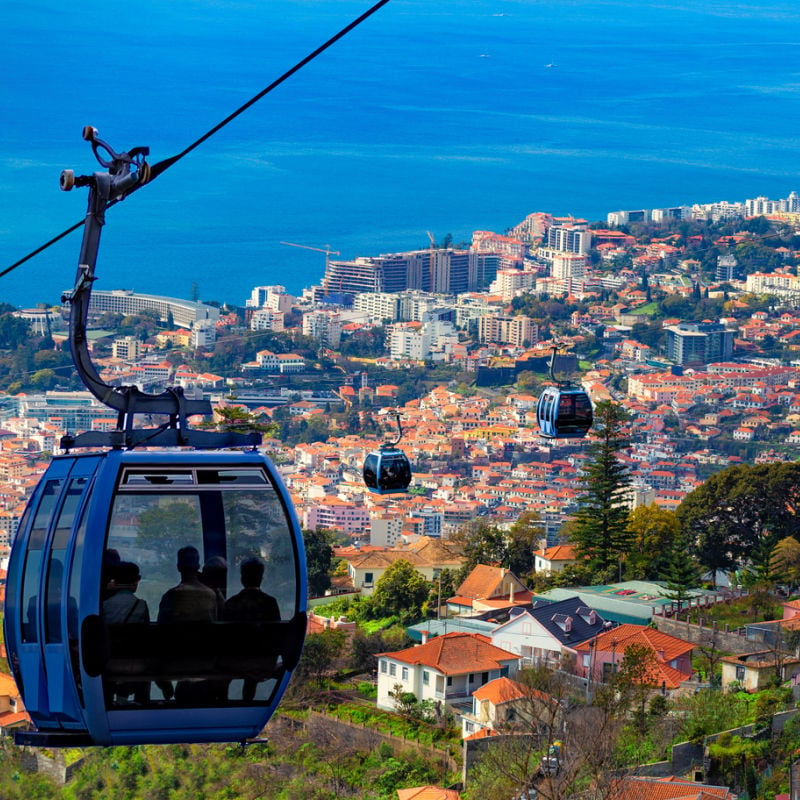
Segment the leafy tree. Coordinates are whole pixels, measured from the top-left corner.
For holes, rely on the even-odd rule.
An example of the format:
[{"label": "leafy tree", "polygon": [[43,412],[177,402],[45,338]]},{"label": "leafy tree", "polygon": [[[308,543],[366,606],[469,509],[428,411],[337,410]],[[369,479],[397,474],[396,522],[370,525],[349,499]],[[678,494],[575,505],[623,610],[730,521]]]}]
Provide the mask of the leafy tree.
[{"label": "leafy tree", "polygon": [[26,321],[15,316],[13,313],[6,312],[0,314],[0,349],[15,349],[29,341],[31,336],[30,324]]},{"label": "leafy tree", "polygon": [[325,681],[336,659],[342,655],[346,642],[345,632],[338,630],[328,629],[316,634],[310,634],[306,638],[302,655],[296,670],[297,678],[300,682],[307,681],[321,686]]},{"label": "leafy tree", "polygon": [[377,616],[388,616],[397,615],[403,623],[410,623],[421,618],[423,614],[423,605],[429,596],[430,584],[413,566],[410,562],[401,559],[392,564],[377,581],[371,599],[374,611]]},{"label": "leafy tree", "polygon": [[688,537],[701,563],[713,573],[717,570],[732,570],[752,559],[753,552],[763,544],[772,547],[781,538],[800,532],[800,462],[787,462],[774,464],[740,465],[723,470],[710,477],[706,482],[686,496],[676,512],[684,532]]},{"label": "leafy tree", "polygon": [[526,511],[512,524],[508,532],[506,554],[504,560],[505,566],[518,576],[524,576],[532,573],[535,560],[534,551],[538,548],[539,542],[545,535],[545,531],[538,513],[534,511]]},{"label": "leafy tree", "polygon": [[779,541],[772,550],[770,562],[771,570],[776,579],[795,588],[800,582],[800,543],[794,536],[787,536]]},{"label": "leafy tree", "polygon": [[652,580],[661,576],[666,568],[675,541],[680,531],[680,524],[674,512],[660,508],[655,503],[648,506],[640,506],[631,513],[629,520],[631,535],[631,548],[625,560],[625,574],[628,579]]},{"label": "leafy tree", "polygon": [[614,685],[622,704],[632,709],[634,718],[641,733],[646,733],[647,726],[646,704],[653,688],[656,688],[655,671],[656,660],[654,651],[646,645],[633,642],[629,644],[625,649],[619,669],[615,674]]},{"label": "leafy tree", "polygon": [[322,530],[303,530],[302,534],[305,548],[308,580],[309,595],[318,597],[323,596],[331,584],[330,572],[333,558],[332,536],[329,532]]},{"label": "leafy tree", "polygon": [[505,533],[498,527],[482,516],[463,525],[455,532],[452,539],[461,546],[465,560],[459,573],[459,584],[478,564],[495,565],[504,564],[507,557],[507,547]]},{"label": "leafy tree", "polygon": [[579,501],[579,507],[571,532],[572,540],[579,554],[588,558],[592,568],[605,572],[618,565],[624,554],[629,550],[631,537],[626,501],[630,479],[627,467],[620,461],[617,454],[629,445],[629,441],[625,425],[629,418],[628,414],[620,405],[607,401],[599,402],[595,410],[595,439],[588,447],[589,462],[585,478],[585,492]]},{"label": "leafy tree", "polygon": [[210,424],[219,431],[232,432],[259,432],[270,437],[277,433],[278,426],[273,423],[263,423],[259,421],[256,415],[239,405],[215,406],[214,413],[216,421]]}]

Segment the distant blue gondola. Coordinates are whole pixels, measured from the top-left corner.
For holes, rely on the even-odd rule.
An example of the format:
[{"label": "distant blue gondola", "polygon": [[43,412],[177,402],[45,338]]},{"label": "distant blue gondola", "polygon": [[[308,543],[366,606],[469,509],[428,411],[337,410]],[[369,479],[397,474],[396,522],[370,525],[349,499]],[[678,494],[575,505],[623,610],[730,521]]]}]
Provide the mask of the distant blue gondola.
[{"label": "distant blue gondola", "polygon": [[555,439],[570,438],[583,438],[589,431],[593,423],[593,412],[591,400],[588,394],[580,388],[556,379],[554,370],[556,353],[559,345],[554,345],[550,362],[550,376],[557,385],[545,387],[538,399],[536,411],[536,419],[542,436]]},{"label": "distant blue gondola", "polygon": [[545,387],[537,403],[536,415],[541,434],[548,438],[583,438],[592,426],[593,414],[591,401],[586,393],[582,389],[555,387]]}]

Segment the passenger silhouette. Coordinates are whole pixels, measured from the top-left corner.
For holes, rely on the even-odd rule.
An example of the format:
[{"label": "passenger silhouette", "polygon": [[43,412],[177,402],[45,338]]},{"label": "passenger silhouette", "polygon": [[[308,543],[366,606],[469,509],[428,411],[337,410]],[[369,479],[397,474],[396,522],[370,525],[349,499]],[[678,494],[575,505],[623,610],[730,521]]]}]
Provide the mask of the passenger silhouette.
[{"label": "passenger silhouette", "polygon": [[[200,578],[200,560],[199,551],[194,546],[186,546],[179,550],[177,556],[177,568],[181,576],[180,583],[165,592],[159,603],[158,624],[185,623],[214,623],[218,618],[218,601],[216,592],[203,584]],[[200,665],[209,660],[209,654],[205,652],[185,653],[190,660],[195,657],[195,662],[187,671],[185,678],[178,680],[173,692],[171,681],[161,680],[156,682],[167,700],[172,699],[173,693],[177,702],[188,705],[203,704],[208,701],[209,693],[208,682],[194,677],[205,669]]]},{"label": "passenger silhouette", "polygon": [[141,576],[138,566],[132,562],[121,561],[116,566],[110,567],[108,571],[109,579],[107,586],[110,595],[103,601],[102,608],[103,617],[108,624],[149,623],[150,619],[149,609],[145,600],[137,597],[136,593]]},{"label": "passenger silhouette", "polygon": [[159,606],[158,623],[182,622],[214,622],[218,618],[216,593],[200,581],[200,560],[198,550],[191,545],[180,549],[177,555],[177,568],[181,576],[180,583],[166,592],[161,599]]},{"label": "passenger silhouette", "polygon": [[[141,575],[137,563],[120,561],[107,567],[106,597],[102,603],[102,616],[107,625],[149,624],[150,620],[149,608],[146,601],[136,596]],[[106,688],[107,703],[114,702],[127,702],[132,694],[135,703],[146,704],[150,700],[150,681],[129,681],[119,682],[109,682]],[[137,668],[132,666],[131,671],[140,671],[144,666]]]},{"label": "passenger silhouette", "polygon": [[[280,610],[276,599],[260,589],[264,573],[264,563],[260,558],[252,557],[242,562],[240,569],[241,581],[243,588],[240,592],[227,600],[224,607],[224,617],[225,621],[254,623],[280,621]],[[258,683],[270,676],[274,671],[277,664],[277,658],[273,656],[257,658],[254,663],[245,663],[241,665],[245,674],[243,679],[242,698],[243,702],[250,702],[254,700]]]},{"label": "passenger silhouette", "polygon": [[264,563],[260,558],[252,557],[243,561],[240,567],[241,582],[243,587],[242,591],[227,600],[224,606],[224,619],[231,621],[251,622],[274,621],[280,621],[280,610],[276,599],[260,589],[264,572]]},{"label": "passenger silhouette", "polygon": [[199,576],[200,581],[205,585],[214,591],[217,599],[217,619],[223,618],[223,611],[227,590],[227,581],[228,567],[227,562],[222,556],[214,556],[206,561]]}]

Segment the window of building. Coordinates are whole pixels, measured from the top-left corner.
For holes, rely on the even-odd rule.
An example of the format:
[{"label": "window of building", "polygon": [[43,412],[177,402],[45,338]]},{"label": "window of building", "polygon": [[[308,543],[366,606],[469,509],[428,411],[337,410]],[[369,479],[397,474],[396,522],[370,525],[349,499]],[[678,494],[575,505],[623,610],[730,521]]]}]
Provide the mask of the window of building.
[{"label": "window of building", "polygon": [[745,678],[746,671],[744,666],[736,666],[735,675],[735,679],[738,681],[743,681]]},{"label": "window of building", "polygon": [[448,676],[447,679],[447,686],[450,687],[452,686],[453,681],[451,676]]},{"label": "window of building", "polygon": [[380,671],[385,674],[387,671],[387,662],[386,662],[382,660],[380,663]]},{"label": "window of building", "polygon": [[365,584],[372,584],[373,582],[373,573],[371,572],[366,572],[365,575],[364,580]]},{"label": "window of building", "polygon": [[392,662],[389,666],[389,672],[390,676],[395,676],[396,674],[396,665]]},{"label": "window of building", "polygon": [[430,681],[430,673],[426,670],[424,671],[423,672],[423,684],[425,685],[429,685]]},{"label": "window of building", "polygon": [[474,683],[475,679],[475,675],[472,673],[470,673],[469,676],[469,684]]},{"label": "window of building", "polygon": [[402,669],[401,674],[402,680],[407,681],[409,676],[409,672],[408,668],[404,666]]},{"label": "window of building", "polygon": [[487,672],[483,672],[481,676],[481,683],[484,684],[489,681],[489,673]]}]

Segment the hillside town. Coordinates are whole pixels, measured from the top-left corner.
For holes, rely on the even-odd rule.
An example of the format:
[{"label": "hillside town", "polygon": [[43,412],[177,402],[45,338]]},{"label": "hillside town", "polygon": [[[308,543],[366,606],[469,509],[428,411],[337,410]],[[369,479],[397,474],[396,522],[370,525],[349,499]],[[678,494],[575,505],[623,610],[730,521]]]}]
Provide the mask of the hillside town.
[{"label": "hillside town", "polygon": [[[92,292],[89,342],[101,379],[151,392],[179,385],[187,397],[212,399],[217,424],[233,417],[270,429],[262,447],[283,477],[308,542],[310,605],[308,636],[339,637],[339,649],[322,666],[297,668],[310,686],[343,671],[347,651],[367,653],[352,671],[367,678],[371,708],[457,731],[459,764],[444,767],[459,789],[435,785],[396,789],[397,798],[477,798],[492,785],[525,800],[587,797],[589,773],[610,775],[600,795],[608,800],[800,796],[773,791],[774,785],[800,786],[795,757],[776,769],[776,781],[757,783],[756,728],[780,741],[800,694],[800,601],[792,599],[800,581],[800,553],[790,555],[795,497],[780,469],[797,461],[800,425],[800,197],[794,191],[786,198],[613,212],[602,223],[535,212],[505,232],[473,231],[471,243],[435,242],[419,250],[337,261],[327,251],[323,281],[295,298],[281,285],[255,286],[242,306],[139,294],[126,290]],[[51,457],[79,430],[114,431],[118,417],[74,383],[68,355],[68,306],[0,310],[0,564],[5,568],[24,508]],[[608,449],[627,478],[614,504],[642,531],[604,551],[580,537],[594,468],[609,434],[622,444]],[[585,439],[547,437],[537,424],[537,399],[544,387],[569,380],[591,397],[598,423]],[[746,523],[778,543],[762,558],[753,538],[714,546],[702,505],[710,503],[712,486],[729,505],[759,497],[765,517]],[[361,473],[367,455],[395,437],[413,465],[408,493],[369,492]],[[695,704],[710,690],[726,696],[748,692],[763,698],[756,725],[731,712],[723,727],[684,724],[701,716]],[[5,734],[31,724],[12,679],[0,674],[0,728]],[[369,653],[361,623],[388,619],[403,635],[378,638]],[[524,727],[530,747],[522,757],[501,744]],[[692,537],[699,554],[695,572],[680,572]],[[589,747],[589,728],[608,736],[609,748]],[[508,775],[491,766],[493,751],[515,765]],[[627,744],[627,763],[618,762],[621,736],[645,741]],[[728,758],[734,739],[751,760]],[[407,608],[387,587],[406,586]],[[738,493],[713,481],[735,475]],[[755,564],[772,566],[757,578]],[[738,608],[740,621],[723,616]]]}]

